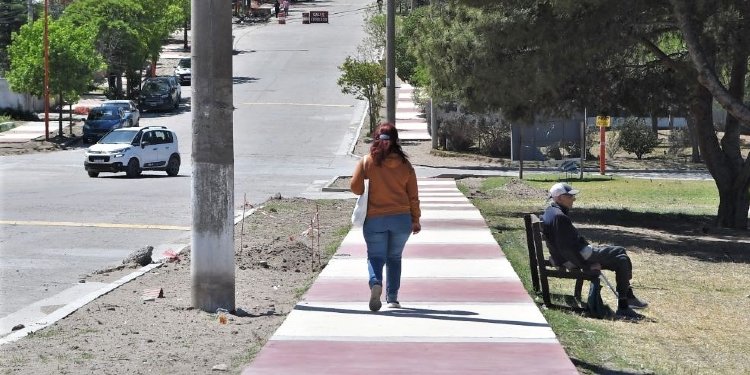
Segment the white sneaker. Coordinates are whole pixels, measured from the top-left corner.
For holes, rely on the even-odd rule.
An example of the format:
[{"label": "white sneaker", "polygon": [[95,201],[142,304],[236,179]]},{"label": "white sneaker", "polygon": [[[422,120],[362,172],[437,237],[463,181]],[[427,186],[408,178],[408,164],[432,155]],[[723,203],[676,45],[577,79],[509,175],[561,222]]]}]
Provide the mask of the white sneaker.
[{"label": "white sneaker", "polygon": [[401,306],[399,302],[395,301],[391,302],[389,302],[387,306],[389,307],[387,308],[401,308]]},{"label": "white sneaker", "polygon": [[369,309],[372,311],[379,311],[382,305],[380,299],[382,292],[382,286],[377,284],[372,286],[371,290],[371,294],[369,302]]}]

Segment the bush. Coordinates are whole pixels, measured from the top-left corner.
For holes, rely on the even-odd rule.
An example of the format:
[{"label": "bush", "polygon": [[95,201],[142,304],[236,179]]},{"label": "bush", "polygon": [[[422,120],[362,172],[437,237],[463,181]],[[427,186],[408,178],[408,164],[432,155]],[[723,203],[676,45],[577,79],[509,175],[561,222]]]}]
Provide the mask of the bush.
[{"label": "bush", "polygon": [[38,121],[39,117],[35,113],[28,111],[23,111],[18,109],[8,108],[0,108],[0,116],[4,116],[14,120],[34,121]]},{"label": "bush", "polygon": [[482,155],[486,155],[496,157],[501,157],[510,156],[511,137],[510,136],[510,123],[506,122],[499,114],[494,114],[480,115],[476,117],[477,130],[479,134],[479,151]]},{"label": "bush", "polygon": [[606,134],[605,147],[605,151],[609,159],[614,159],[617,153],[622,149],[622,145],[620,141],[621,137],[621,131],[611,131]]},{"label": "bush", "polygon": [[563,147],[566,153],[568,158],[577,158],[581,156],[581,150],[579,145],[580,144],[572,141],[571,141],[564,143]]},{"label": "bush", "polygon": [[660,142],[657,134],[652,131],[650,127],[645,124],[642,120],[635,118],[629,118],[624,121],[620,131],[620,144],[623,150],[636,155],[637,159],[642,159],[642,156],[652,151]]},{"label": "bush", "polygon": [[668,155],[675,157],[679,156],[686,148],[691,147],[691,139],[690,132],[685,128],[674,128],[670,133],[668,137],[669,145],[667,151]]},{"label": "bush", "polygon": [[445,144],[446,150],[457,151],[468,151],[474,145],[477,132],[475,123],[470,115],[456,112],[451,112],[442,115],[439,127],[439,135],[445,139]]},{"label": "bush", "polygon": [[599,137],[599,127],[591,125],[593,126],[587,126],[585,132],[586,130],[586,159],[597,159],[591,152],[592,148],[596,145],[598,145]]},{"label": "bush", "polygon": [[559,142],[556,142],[546,147],[544,154],[548,159],[557,160],[561,160],[563,157],[562,151],[561,151]]}]

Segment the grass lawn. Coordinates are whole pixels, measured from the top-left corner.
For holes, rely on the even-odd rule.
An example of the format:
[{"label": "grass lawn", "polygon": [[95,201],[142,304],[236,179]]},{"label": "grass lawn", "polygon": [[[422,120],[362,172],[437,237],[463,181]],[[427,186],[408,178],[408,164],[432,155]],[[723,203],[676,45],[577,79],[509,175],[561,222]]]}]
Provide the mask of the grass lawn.
[{"label": "grass lawn", "polygon": [[[750,291],[750,239],[748,232],[716,229],[710,225],[718,206],[718,195],[713,181],[689,181],[610,178],[593,175],[571,184],[581,190],[571,215],[582,234],[593,243],[622,245],[627,248],[634,265],[633,285],[637,294],[651,304],[643,313],[648,318],[637,323],[589,318],[571,308],[574,281],[550,279],[555,308],[545,308],[531,290],[523,217],[526,212],[540,213],[545,207],[546,189],[557,181],[558,175],[533,175],[523,181],[513,178],[468,179],[460,181],[459,186],[480,210],[501,247],[546,317],[569,355],[582,373],[691,374],[750,374]],[[616,308],[614,296],[605,287],[601,294],[609,307]],[[606,270],[608,279],[614,282],[614,274]]]}]

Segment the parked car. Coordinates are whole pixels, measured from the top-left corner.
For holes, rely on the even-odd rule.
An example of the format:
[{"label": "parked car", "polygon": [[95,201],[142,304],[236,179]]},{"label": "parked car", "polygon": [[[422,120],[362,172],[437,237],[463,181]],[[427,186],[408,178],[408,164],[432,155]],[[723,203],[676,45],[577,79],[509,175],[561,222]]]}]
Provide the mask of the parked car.
[{"label": "parked car", "polygon": [[127,127],[139,126],[140,112],[135,102],[131,100],[107,100],[102,103],[101,106],[113,106],[122,108],[125,112],[127,120]]},{"label": "parked car", "polygon": [[177,67],[174,69],[174,73],[179,79],[180,84],[191,84],[191,58],[181,58],[178,63]]},{"label": "parked car", "polygon": [[179,77],[178,77],[174,75],[163,75],[165,76],[160,76],[152,77],[152,79],[161,80],[166,81],[170,86],[174,88],[177,94],[178,100],[179,101],[181,101],[181,86],[179,81]]},{"label": "parked car", "polygon": [[111,106],[99,107],[92,108],[89,112],[86,120],[84,121],[82,139],[84,143],[92,143],[100,138],[107,133],[114,129],[122,128],[127,122],[127,118],[125,112],[122,108]]},{"label": "parked car", "polygon": [[178,108],[181,97],[181,91],[178,92],[179,84],[173,85],[170,80],[160,77],[148,78],[143,82],[139,97],[139,106],[141,111],[152,110],[173,110]]},{"label": "parked car", "polygon": [[181,160],[179,152],[177,136],[173,131],[163,126],[148,126],[146,127],[116,129],[105,136],[96,144],[88,148],[85,153],[84,167],[90,177],[97,177],[102,172],[125,172],[127,176],[131,178],[139,176],[142,171],[150,170],[165,171],[168,176],[176,176],[179,172]]}]

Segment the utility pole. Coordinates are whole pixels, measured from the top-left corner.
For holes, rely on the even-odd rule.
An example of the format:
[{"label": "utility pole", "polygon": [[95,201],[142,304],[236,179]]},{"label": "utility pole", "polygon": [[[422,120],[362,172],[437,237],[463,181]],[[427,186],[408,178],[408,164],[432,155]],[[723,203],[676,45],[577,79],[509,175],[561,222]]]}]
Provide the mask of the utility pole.
[{"label": "utility pole", "polygon": [[235,310],[235,275],[233,231],[234,201],[233,105],[232,80],[232,54],[231,9],[225,0],[192,0],[192,87],[192,163],[193,167],[192,180],[191,292],[193,307],[209,312],[215,312],[219,307],[231,312]]},{"label": "utility pole", "polygon": [[44,55],[44,79],[43,83],[44,105],[45,133],[45,140],[49,141],[49,98],[49,59],[48,14],[48,4],[49,0],[45,0],[44,3],[43,43]]},{"label": "utility pole", "polygon": [[33,22],[33,0],[28,0],[27,3],[27,12],[28,22],[31,23]]},{"label": "utility pole", "polygon": [[387,0],[386,13],[386,96],[387,122],[395,125],[396,121],[395,108],[396,101],[395,88],[395,0]]}]

